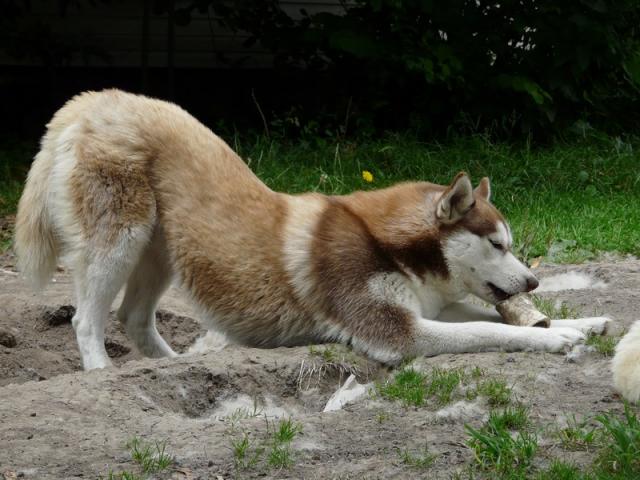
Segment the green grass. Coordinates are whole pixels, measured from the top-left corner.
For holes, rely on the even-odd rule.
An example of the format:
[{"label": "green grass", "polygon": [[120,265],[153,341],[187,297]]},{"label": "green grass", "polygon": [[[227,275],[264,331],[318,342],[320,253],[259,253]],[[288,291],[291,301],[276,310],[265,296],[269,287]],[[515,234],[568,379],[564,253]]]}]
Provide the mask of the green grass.
[{"label": "green grass", "polygon": [[511,401],[512,392],[503,379],[492,378],[478,384],[477,390],[479,394],[487,397],[488,403],[492,406],[501,406],[508,405]]},{"label": "green grass", "polygon": [[[492,414],[486,424],[478,430],[468,425],[465,427],[470,437],[467,442],[474,454],[476,464],[479,469],[485,471],[492,471],[503,477],[523,474],[527,472],[538,449],[538,439],[536,434],[523,429],[513,434],[503,414]],[[529,422],[518,418],[518,424],[521,428]]]},{"label": "green grass", "polygon": [[608,412],[580,421],[570,419],[567,427],[558,432],[563,449],[590,451],[592,462],[584,466],[578,466],[557,458],[548,459],[548,466],[544,467],[535,461],[538,450],[538,434],[534,432],[526,407],[508,408],[502,411],[493,411],[484,425],[478,429],[465,425],[468,435],[467,443],[474,455],[474,461],[468,473],[468,478],[476,478],[476,473],[480,473],[479,479],[494,477],[501,480],[626,480],[640,478],[640,423],[635,408],[626,403],[623,414]]},{"label": "green grass", "polygon": [[321,346],[315,345],[309,345],[309,353],[314,356],[316,356],[328,363],[335,363],[338,359],[338,355],[334,346],[332,345]]},{"label": "green grass", "polygon": [[[331,194],[342,194],[358,189],[370,189],[387,186],[401,180],[425,180],[448,184],[457,171],[466,170],[476,182],[483,176],[491,177],[494,201],[510,221],[520,255],[529,258],[545,255],[553,245],[553,261],[569,262],[584,260],[603,250],[640,254],[640,218],[636,213],[640,208],[640,172],[637,167],[640,156],[640,138],[626,143],[612,137],[568,143],[559,142],[545,148],[531,148],[526,145],[495,144],[480,136],[468,137],[444,144],[418,142],[410,138],[399,136],[389,136],[380,140],[337,144],[324,141],[300,142],[289,144],[269,142],[262,138],[238,145],[241,154],[262,179],[274,189],[289,192],[318,191]],[[368,183],[362,177],[363,169],[372,172],[375,181]]]},{"label": "green grass", "polygon": [[466,383],[469,376],[463,369],[447,369],[433,368],[428,375],[412,368],[401,368],[391,380],[384,383],[378,383],[375,388],[379,394],[387,399],[398,400],[406,405],[419,407],[424,405],[428,399],[433,399],[437,405],[445,405],[451,402],[458,387]]},{"label": "green grass", "polygon": [[270,427],[267,423],[270,438],[268,442],[270,445],[266,463],[273,468],[289,468],[294,464],[293,453],[291,449],[291,444],[297,435],[302,434],[302,425],[289,418],[280,420],[277,426]]},{"label": "green grass", "polygon": [[387,412],[381,411],[380,411],[376,413],[375,417],[376,421],[380,424],[382,424],[388,420],[389,420],[390,416]]},{"label": "green grass", "polygon": [[[292,192],[317,191],[330,194],[344,194],[355,190],[381,188],[403,180],[425,180],[447,184],[458,171],[468,171],[475,183],[483,176],[491,177],[494,202],[510,220],[516,243],[517,253],[528,259],[549,254],[552,261],[575,262],[592,258],[598,251],[615,251],[640,255],[640,173],[637,167],[640,159],[640,137],[627,141],[602,135],[594,138],[555,143],[549,146],[534,148],[526,144],[493,143],[483,136],[470,136],[443,143],[422,143],[408,136],[392,135],[373,140],[337,142],[320,138],[291,141],[244,135],[229,142],[268,185],[279,191]],[[33,145],[0,146],[0,215],[14,212],[26,170],[35,150]],[[364,169],[373,173],[373,181],[369,183],[361,176]]]},{"label": "green grass", "polygon": [[593,346],[597,352],[607,357],[611,357],[614,355],[616,346],[620,338],[607,335],[600,335],[590,334],[586,341],[586,345]]},{"label": "green grass", "polygon": [[117,472],[109,471],[107,478],[109,480],[147,480],[154,477],[155,474],[165,471],[174,463],[173,457],[167,453],[166,446],[166,442],[148,442],[143,440],[138,437],[134,437],[127,442],[126,446],[130,453],[131,459],[136,465],[140,473],[128,471]]},{"label": "green grass", "polygon": [[405,465],[418,469],[427,469],[433,465],[437,457],[436,455],[429,452],[426,445],[421,451],[413,452],[406,448],[398,451],[398,454],[402,463]]},{"label": "green grass", "polygon": [[430,400],[437,406],[443,406],[457,399],[465,398],[472,401],[479,395],[485,396],[490,406],[505,406],[511,402],[512,393],[511,389],[502,378],[483,378],[485,372],[481,369],[476,367],[469,372],[462,368],[445,369],[436,367],[426,374],[411,367],[404,367],[397,372],[394,377],[384,382],[378,382],[375,386],[375,392],[383,398],[399,401],[406,406],[422,407]]},{"label": "green grass", "polygon": [[231,447],[233,454],[235,471],[246,470],[255,467],[264,453],[265,449],[262,445],[257,445],[253,444],[248,434],[245,433],[240,439],[235,438],[231,440]]},{"label": "green grass", "polygon": [[501,430],[505,429],[510,430],[519,430],[528,426],[530,422],[529,419],[529,409],[526,405],[518,404],[516,405],[507,407],[500,411],[492,410],[489,415],[488,423],[493,426],[493,428]]},{"label": "green grass", "polygon": [[455,390],[461,385],[466,383],[468,376],[463,369],[446,369],[434,368],[426,385],[426,394],[435,398],[439,405],[445,405],[452,401]]},{"label": "green grass", "polygon": [[28,169],[30,163],[36,150],[35,146],[31,144],[21,143],[13,143],[9,144],[0,145],[0,216],[2,216],[15,213],[22,188]]},{"label": "green grass", "polygon": [[398,400],[405,404],[418,407],[424,405],[426,394],[426,383],[427,379],[426,375],[412,368],[404,368],[397,373],[392,380],[382,383],[376,384],[376,390],[382,397],[394,400]]},{"label": "green grass", "polygon": [[291,467],[294,462],[294,453],[290,445],[296,437],[302,433],[302,425],[289,418],[280,420],[277,424],[266,419],[266,436],[260,440],[253,440],[247,433],[243,433],[242,438],[231,438],[231,449],[236,472],[264,467],[282,469]]},{"label": "green grass", "polygon": [[275,443],[282,444],[287,444],[292,442],[296,436],[302,432],[302,425],[296,422],[289,418],[280,421],[278,425],[274,430],[272,434],[272,438]]},{"label": "green grass", "polygon": [[131,453],[132,460],[139,465],[145,474],[157,473],[166,469],[173,463],[173,459],[166,451],[166,442],[155,442],[153,443],[145,442],[137,437],[133,437],[127,445]]},{"label": "green grass", "polygon": [[578,309],[569,305],[569,304],[563,301],[558,305],[555,300],[543,298],[537,295],[532,295],[532,299],[535,307],[542,313],[551,319],[574,319],[579,317],[580,313]]},{"label": "green grass", "polygon": [[580,468],[575,465],[569,464],[558,460],[554,460],[546,471],[539,472],[535,479],[538,480],[585,480],[593,478],[581,471]]},{"label": "green grass", "polygon": [[289,468],[294,464],[291,451],[289,445],[274,445],[269,452],[267,461],[268,465],[274,468]]},{"label": "green grass", "polygon": [[640,478],[640,421],[627,403],[622,417],[610,414],[597,415],[596,420],[600,425],[603,436],[607,440],[594,463],[600,471],[605,473],[619,475],[623,478]]},{"label": "green grass", "polygon": [[564,449],[569,450],[588,450],[594,448],[599,436],[600,432],[595,425],[592,425],[589,419],[579,421],[573,416],[567,420],[567,426],[559,430],[557,434]]}]

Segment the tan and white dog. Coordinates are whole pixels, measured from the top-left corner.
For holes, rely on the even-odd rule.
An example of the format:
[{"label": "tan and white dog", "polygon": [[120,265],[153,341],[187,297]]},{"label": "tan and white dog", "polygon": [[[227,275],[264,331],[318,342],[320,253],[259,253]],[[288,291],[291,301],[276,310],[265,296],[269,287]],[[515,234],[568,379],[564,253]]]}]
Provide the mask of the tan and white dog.
[{"label": "tan and white dog", "polygon": [[[154,312],[160,297],[175,276],[191,295],[210,325],[239,343],[262,347],[288,346],[329,341],[345,342],[376,360],[394,364],[409,356],[498,350],[536,350],[556,352],[584,339],[584,330],[602,331],[607,319],[593,319],[588,322],[555,322],[550,329],[512,326],[480,320],[461,324],[435,320],[446,315],[446,309],[471,293],[493,304],[517,293],[534,289],[539,281],[511,252],[512,238],[507,222],[490,202],[490,182],[484,178],[474,191],[467,176],[460,173],[448,187],[427,183],[406,183],[382,190],[341,196],[309,194],[291,196],[269,190],[222,140],[177,105],[113,90],[80,94],[59,110],[49,124],[20,201],[15,234],[20,269],[37,287],[47,283],[61,255],[72,269],[78,306],[73,322],[85,370],[110,365],[104,345],[104,330],[111,304],[126,282],[126,293],[117,314],[140,352],[151,357],[176,355],[156,330]],[[497,315],[470,308],[454,320],[471,320],[469,313],[494,321]]]}]

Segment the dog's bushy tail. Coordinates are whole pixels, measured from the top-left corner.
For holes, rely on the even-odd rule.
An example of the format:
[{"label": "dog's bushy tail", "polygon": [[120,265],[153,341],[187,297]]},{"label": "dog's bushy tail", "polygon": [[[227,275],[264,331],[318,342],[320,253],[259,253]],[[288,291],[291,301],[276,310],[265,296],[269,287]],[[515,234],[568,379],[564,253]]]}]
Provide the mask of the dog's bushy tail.
[{"label": "dog's bushy tail", "polygon": [[41,150],[37,155],[30,169],[24,190],[19,202],[16,223],[15,240],[14,244],[18,259],[18,267],[27,280],[36,289],[41,289],[48,283],[56,267],[58,255],[58,247],[49,211],[48,202],[49,180],[53,165],[53,159],[49,152]]},{"label": "dog's bushy tail", "polygon": [[612,364],[614,383],[617,390],[621,393],[623,397],[632,402],[638,402],[640,399],[640,320],[634,323],[629,331],[618,344],[616,348],[616,353],[613,359]]}]

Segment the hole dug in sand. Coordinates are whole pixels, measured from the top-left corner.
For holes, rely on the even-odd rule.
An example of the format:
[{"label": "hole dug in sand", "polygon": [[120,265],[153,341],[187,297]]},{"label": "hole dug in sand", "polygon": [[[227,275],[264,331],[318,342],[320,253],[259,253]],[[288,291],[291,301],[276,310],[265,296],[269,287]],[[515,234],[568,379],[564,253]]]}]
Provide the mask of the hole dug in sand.
[{"label": "hole dug in sand", "polygon": [[194,418],[206,416],[213,412],[217,406],[218,400],[234,388],[230,383],[226,375],[216,375],[204,368],[196,367],[191,367],[177,374],[168,375],[159,370],[146,368],[140,371],[142,377],[138,379],[139,396],[149,407],[181,414],[187,417]]},{"label": "hole dug in sand", "polygon": [[[252,349],[240,350],[237,359],[230,359],[222,369],[219,365],[209,364],[210,358],[217,358],[215,351],[202,358],[202,363],[195,365],[184,364],[184,368],[176,368],[170,364],[134,370],[130,375],[135,377],[135,394],[140,400],[144,410],[156,410],[175,413],[190,418],[226,418],[241,411],[250,416],[284,417],[304,413],[323,412],[331,396],[346,389],[345,382],[362,390],[363,386],[356,381],[356,372],[360,383],[368,378],[370,372],[362,373],[361,369],[355,366],[348,367],[337,362],[326,362],[306,353],[304,348],[293,348],[289,360],[283,362],[282,352],[264,351],[257,353]],[[184,358],[184,363],[194,360],[193,356]],[[354,399],[350,398],[337,403],[341,404]]]}]

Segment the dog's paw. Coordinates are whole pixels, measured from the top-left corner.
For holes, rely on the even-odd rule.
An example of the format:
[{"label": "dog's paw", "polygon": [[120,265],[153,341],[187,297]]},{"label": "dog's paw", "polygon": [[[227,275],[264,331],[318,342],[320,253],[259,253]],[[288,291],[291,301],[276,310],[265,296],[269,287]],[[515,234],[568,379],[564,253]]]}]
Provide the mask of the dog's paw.
[{"label": "dog's paw", "polygon": [[606,333],[612,320],[611,318],[605,317],[585,317],[578,320],[580,327],[579,329],[584,333],[589,334],[594,334],[601,335]]},{"label": "dog's paw", "polygon": [[590,334],[601,335],[607,332],[611,319],[607,317],[586,317],[586,318],[563,320],[551,320],[551,328],[571,328],[576,329],[585,334]]},{"label": "dog's paw", "polygon": [[575,345],[584,341],[586,337],[584,333],[574,328],[557,327],[559,328],[548,328],[550,329],[533,328],[539,332],[534,335],[538,338],[531,338],[535,346],[533,349],[551,352],[562,352],[569,349]]}]

